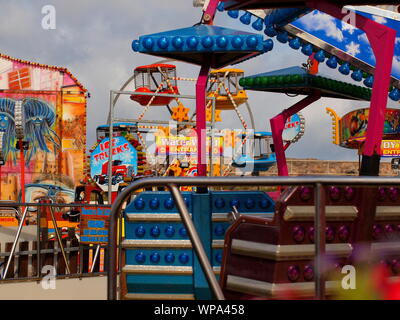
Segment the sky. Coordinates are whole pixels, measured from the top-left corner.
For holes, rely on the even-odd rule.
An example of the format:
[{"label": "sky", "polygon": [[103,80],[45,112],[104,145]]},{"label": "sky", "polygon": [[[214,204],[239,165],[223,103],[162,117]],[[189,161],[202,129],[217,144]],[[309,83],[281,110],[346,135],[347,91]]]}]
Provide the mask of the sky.
[{"label": "sky", "polygon": [[[141,65],[153,63],[163,59],[132,52],[131,42],[143,35],[192,26],[200,21],[201,9],[193,7],[192,0],[111,0],[20,0],[16,1],[0,0],[0,27],[1,33],[0,52],[21,59],[68,68],[90,92],[87,114],[87,143],[89,147],[95,143],[95,127],[106,123],[109,109],[110,90],[118,90],[133,73],[134,68]],[[324,160],[358,160],[357,151],[345,149],[332,144],[332,136],[331,117],[325,112],[326,107],[333,108],[341,116],[352,110],[368,107],[368,103],[324,98],[302,111],[306,121],[305,135],[300,141],[289,148],[287,156],[293,158],[314,158]],[[235,66],[245,70],[245,76],[295,66],[301,66],[308,58],[300,52],[296,52],[287,45],[274,40],[275,46],[273,51]],[[250,105],[256,120],[256,131],[270,131],[269,119],[303,98],[299,97],[291,98],[283,94],[258,92],[248,92]],[[117,103],[115,113],[118,118],[137,118],[144,109],[127,97],[121,97]],[[51,4],[56,10],[56,28],[52,30],[42,29],[42,7]],[[252,32],[251,26],[246,26],[222,13],[217,13],[215,25]],[[240,122],[234,111],[223,111],[220,128],[241,128]],[[176,62],[178,76],[193,78],[198,75],[199,67],[184,63]],[[145,119],[168,119],[166,108],[154,107],[146,113]],[[343,78],[338,71],[322,66],[320,72],[351,82],[350,76]],[[194,82],[178,83],[183,94],[194,95]],[[186,100],[182,102],[193,110],[193,101]],[[241,107],[244,118],[249,122],[245,107]],[[399,107],[391,101],[389,107]],[[133,84],[126,89],[133,89]]]}]

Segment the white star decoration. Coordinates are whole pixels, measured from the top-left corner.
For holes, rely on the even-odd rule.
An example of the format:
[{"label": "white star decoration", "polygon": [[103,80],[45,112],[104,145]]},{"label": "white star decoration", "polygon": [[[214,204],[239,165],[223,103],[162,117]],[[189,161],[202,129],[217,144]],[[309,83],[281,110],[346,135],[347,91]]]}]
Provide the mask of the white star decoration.
[{"label": "white star decoration", "polygon": [[360,44],[358,44],[353,41],[351,41],[351,43],[347,45],[346,46],[346,50],[350,55],[354,56],[358,55],[361,51],[360,50]]}]

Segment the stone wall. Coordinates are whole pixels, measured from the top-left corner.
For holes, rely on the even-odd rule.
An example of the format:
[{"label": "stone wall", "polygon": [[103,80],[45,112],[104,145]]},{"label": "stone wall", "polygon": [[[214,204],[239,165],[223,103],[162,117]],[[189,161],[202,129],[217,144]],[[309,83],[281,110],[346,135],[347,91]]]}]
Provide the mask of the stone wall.
[{"label": "stone wall", "polygon": [[[358,176],[359,172],[359,163],[350,161],[326,161],[314,159],[288,159],[287,162],[288,163],[289,175],[293,176],[302,175],[339,175]],[[394,176],[398,175],[391,169],[391,162],[381,162],[380,169],[380,176]],[[275,164],[268,172],[261,173],[261,175],[272,176],[277,175],[277,168]]]}]

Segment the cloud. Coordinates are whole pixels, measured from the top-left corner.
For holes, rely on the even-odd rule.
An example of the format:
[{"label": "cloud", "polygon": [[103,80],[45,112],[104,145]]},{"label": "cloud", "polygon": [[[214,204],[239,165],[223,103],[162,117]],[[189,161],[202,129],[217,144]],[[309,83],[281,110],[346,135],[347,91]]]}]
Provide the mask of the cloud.
[{"label": "cloud", "polygon": [[361,51],[360,50],[360,44],[358,44],[353,41],[351,41],[351,43],[346,45],[346,50],[349,54],[353,56],[357,56]]},{"label": "cloud", "polygon": [[400,71],[400,56],[394,56],[393,59],[393,68],[394,72],[395,72],[399,73]]},{"label": "cloud", "polygon": [[381,16],[373,15],[372,17],[375,22],[382,24],[386,24],[388,21],[387,19]]},{"label": "cloud", "polygon": [[317,11],[314,12],[305,16],[299,20],[303,25],[311,31],[325,31],[326,35],[338,41],[343,41],[344,37],[343,33],[337,26],[335,18],[331,16],[324,13]]},{"label": "cloud", "polygon": [[346,31],[350,34],[352,35],[357,28],[353,26],[350,24],[346,23],[342,21],[342,28],[341,26],[342,31]]},{"label": "cloud", "polygon": [[368,38],[366,34],[367,33],[362,33],[362,34],[358,36],[358,39],[361,43],[370,45],[369,39]]}]

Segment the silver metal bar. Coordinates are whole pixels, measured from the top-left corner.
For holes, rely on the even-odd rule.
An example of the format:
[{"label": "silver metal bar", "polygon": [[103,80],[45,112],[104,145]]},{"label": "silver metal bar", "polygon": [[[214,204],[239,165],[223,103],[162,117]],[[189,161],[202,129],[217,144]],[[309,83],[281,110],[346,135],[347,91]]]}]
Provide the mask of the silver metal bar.
[{"label": "silver metal bar", "polygon": [[110,121],[109,126],[109,143],[108,174],[108,180],[109,178],[108,185],[108,204],[112,204],[112,162],[113,156],[112,158],[113,142],[112,144],[113,138],[113,130],[114,116],[113,91],[111,91],[110,94],[110,104],[109,117]]},{"label": "silver metal bar", "polygon": [[1,278],[1,279],[5,279],[7,275],[9,267],[13,258],[14,258],[14,255],[19,238],[25,221],[28,210],[28,209],[26,206],[22,217],[22,218],[18,227],[17,233],[13,243],[10,255],[7,262],[6,267]]},{"label": "silver metal bar", "polygon": [[37,277],[40,277],[41,275],[41,253],[40,255],[41,243],[40,227],[41,223],[41,210],[38,210],[37,219],[37,235],[36,244],[37,246],[36,250],[37,256]]},{"label": "silver metal bar", "polygon": [[69,204],[63,203],[38,203],[12,202],[3,202],[2,205],[5,208],[13,207],[18,206],[23,206],[48,207],[76,207],[81,208],[79,207],[98,208],[107,208],[111,209],[111,205],[103,205],[89,204],[79,203],[81,204],[73,203],[67,203]]},{"label": "silver metal bar", "polygon": [[[25,251],[18,251],[13,255],[17,256],[30,255],[37,254],[37,250],[27,250]],[[41,254],[50,253],[61,252],[61,249],[41,249],[40,252]],[[73,247],[71,248],[66,248],[64,249],[66,253],[69,252],[79,251],[79,247]],[[0,253],[0,257],[7,257],[11,255],[11,253],[9,252],[2,252],[4,253]]]},{"label": "silver metal bar", "polygon": [[169,183],[168,187],[173,197],[186,229],[187,229],[190,239],[196,253],[209,284],[209,285],[217,300],[225,300],[223,293],[216,278],[212,267],[209,261],[206,253],[203,247],[201,240],[191,219],[188,210],[180,192],[176,185],[170,184]]},{"label": "silver metal bar", "polygon": [[54,216],[54,211],[52,206],[50,209],[50,211],[51,217],[56,235],[58,243],[60,247],[63,257],[64,261],[66,266],[67,274],[71,274],[69,264],[66,256],[62,242],[62,241],[58,228],[56,220]]},{"label": "silver metal bar", "polygon": [[[110,91],[114,94],[136,95],[145,96],[155,96],[175,98],[188,99],[196,100],[196,96],[192,95],[169,94],[159,93],[153,93],[151,92],[147,93],[143,92],[127,91],[123,91],[112,90]],[[206,97],[207,100],[214,100],[217,98],[213,97]]]},{"label": "silver metal bar", "polygon": [[80,244],[79,249],[79,271],[80,275],[83,275],[83,256],[84,254],[83,245]]},{"label": "silver metal bar", "polygon": [[215,119],[215,111],[216,109],[215,98],[212,103],[212,110],[211,129],[210,148],[210,155],[209,153],[210,163],[210,171],[209,176],[212,177],[214,172],[213,167],[213,147],[214,137]]},{"label": "silver metal bar", "polygon": [[[123,85],[120,90],[120,91],[124,91],[125,89],[131,82],[135,77],[134,73]],[[121,94],[117,94],[114,99],[113,101],[114,107],[117,102]],[[107,123],[110,123],[110,113],[108,117]]]},{"label": "silver metal bar", "polygon": [[[146,120],[142,119],[142,120],[137,119],[121,118],[114,118],[114,123],[121,122],[126,122],[134,124],[144,123],[145,124],[164,124],[169,125],[170,123],[170,121],[156,120]],[[196,124],[196,122],[179,122],[173,121],[178,125],[191,125],[195,126]],[[210,122],[207,122],[208,126],[211,127]]]},{"label": "silver metal bar", "polygon": [[325,203],[325,191],[323,186],[321,183],[317,183],[314,190],[315,200],[315,220],[314,224],[315,236],[315,247],[316,252],[315,263],[315,295],[316,299],[323,300],[325,299],[325,275],[324,260],[326,245],[325,241],[326,235]]},{"label": "silver metal bar", "polygon": [[93,259],[92,265],[90,271],[90,273],[93,273],[94,268],[96,263],[100,248],[100,247],[99,243],[96,248],[95,255]]},{"label": "silver metal bar", "polygon": [[255,132],[255,122],[253,113],[250,106],[248,102],[246,100],[245,104],[247,108],[249,114],[252,127],[252,128]]}]

